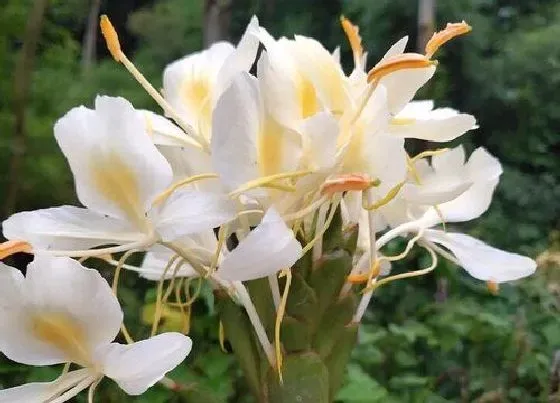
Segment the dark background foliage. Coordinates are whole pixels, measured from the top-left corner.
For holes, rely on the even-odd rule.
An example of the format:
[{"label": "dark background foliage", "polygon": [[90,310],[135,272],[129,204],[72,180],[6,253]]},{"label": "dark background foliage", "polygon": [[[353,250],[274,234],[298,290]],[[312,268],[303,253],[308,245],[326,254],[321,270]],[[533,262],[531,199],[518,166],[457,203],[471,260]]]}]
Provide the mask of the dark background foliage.
[{"label": "dark background foliage", "polygon": [[[548,249],[548,261],[541,255],[542,266],[533,278],[504,286],[496,297],[450,264],[442,263],[433,276],[392,284],[377,291],[360,333],[360,342],[348,371],[347,382],[339,396],[340,402],[552,402],[559,385],[554,373],[554,353],[560,349],[560,282],[557,253],[560,221],[560,53],[560,4],[553,0],[460,0],[436,2],[437,28],[449,21],[466,19],[474,28],[472,33],[449,44],[438,56],[440,64],[436,77],[419,93],[419,98],[435,98],[437,106],[451,106],[477,116],[480,128],[460,140],[471,150],[482,145],[501,160],[505,169],[491,209],[479,220],[462,228],[494,245],[536,257]],[[96,94],[123,95],[138,107],[157,108],[123,68],[108,56],[97,30],[93,51],[85,52],[89,15],[95,0],[1,0],[0,7],[0,219],[18,211],[76,202],[71,175],[51,133],[54,122],[72,107],[80,104],[91,105]],[[342,13],[359,25],[371,66],[393,42],[408,33],[410,50],[417,45],[418,1],[406,0],[234,0],[218,2],[227,9],[221,35],[236,42],[253,13],[275,35],[303,34],[317,37],[331,50],[340,45],[347,72],[350,68],[351,54],[337,20]],[[100,0],[100,12],[109,14],[121,37],[122,47],[155,86],[160,87],[164,65],[203,46],[205,35],[205,8],[216,1],[206,0]],[[193,353],[173,375],[192,389],[182,398],[158,386],[133,401],[250,402],[233,358],[218,349],[218,325],[209,291],[193,308],[190,333],[196,343]],[[144,317],[154,299],[153,286],[126,272],[120,294],[133,335],[138,338],[146,335],[149,318]],[[40,379],[54,379],[61,368],[29,368],[1,359],[0,384],[5,387]],[[21,64],[31,35],[25,24],[42,1],[46,10],[33,52],[34,63]],[[97,401],[118,402],[126,397],[106,380],[98,392]],[[423,266],[426,257],[418,253],[406,264]],[[171,311],[163,324],[172,330],[178,326]],[[21,264],[26,257],[17,256],[11,261]],[[412,144],[418,150],[423,144]]]}]

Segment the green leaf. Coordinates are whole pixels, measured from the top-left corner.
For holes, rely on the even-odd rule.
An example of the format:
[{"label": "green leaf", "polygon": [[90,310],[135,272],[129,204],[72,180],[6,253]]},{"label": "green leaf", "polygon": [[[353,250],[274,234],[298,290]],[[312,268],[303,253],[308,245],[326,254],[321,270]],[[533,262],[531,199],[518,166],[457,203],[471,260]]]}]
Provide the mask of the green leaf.
[{"label": "green leaf", "polygon": [[346,383],[336,396],[337,400],[341,400],[345,403],[366,403],[385,402],[388,395],[387,390],[374,379],[364,372],[360,366],[356,365],[348,365],[348,374]]}]

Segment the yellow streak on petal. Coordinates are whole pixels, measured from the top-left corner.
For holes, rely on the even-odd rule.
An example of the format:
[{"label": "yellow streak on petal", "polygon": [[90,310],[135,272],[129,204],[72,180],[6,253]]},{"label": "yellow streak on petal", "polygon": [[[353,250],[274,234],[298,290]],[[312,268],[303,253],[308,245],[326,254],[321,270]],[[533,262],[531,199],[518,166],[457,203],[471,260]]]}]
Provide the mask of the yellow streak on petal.
[{"label": "yellow streak on petal", "polygon": [[393,72],[406,69],[426,68],[437,63],[436,62],[423,55],[415,53],[403,53],[386,59],[379,63],[368,72],[368,82],[370,83],[376,81]]},{"label": "yellow streak on petal", "polygon": [[120,44],[117,33],[109,19],[106,14],[100,17],[100,28],[103,36],[104,36],[108,50],[116,61],[119,62],[121,61],[121,53],[122,55]]},{"label": "yellow streak on petal", "polygon": [[281,172],[283,155],[283,133],[284,129],[275,120],[268,118],[264,120],[262,129],[260,134],[258,137],[258,162],[261,176],[270,176]]},{"label": "yellow streak on petal", "polygon": [[89,366],[92,362],[90,349],[88,345],[86,335],[80,324],[73,318],[66,314],[53,312],[51,313],[41,313],[33,316],[31,320],[31,330],[34,336],[43,342],[48,344],[62,352],[66,355],[69,361],[85,366]]},{"label": "yellow streak on petal", "polygon": [[32,248],[30,244],[25,241],[17,240],[10,240],[0,244],[0,260],[8,257],[16,253],[23,252],[28,253],[32,253]]},{"label": "yellow streak on petal", "polygon": [[345,17],[341,15],[340,20],[341,24],[350,44],[354,57],[355,63],[359,62],[363,54],[362,39],[359,33],[359,27],[353,24]]},{"label": "yellow streak on petal", "polygon": [[194,72],[193,75],[188,77],[182,82],[181,89],[182,99],[185,104],[186,108],[196,112],[196,115],[198,119],[198,126],[196,129],[203,135],[206,140],[210,140],[210,131],[212,107],[210,99],[212,86],[209,77],[206,75],[198,75]]},{"label": "yellow streak on petal", "polygon": [[403,126],[410,125],[414,123],[415,123],[416,119],[412,118],[404,118],[394,117],[396,118],[392,118],[390,122],[391,125]]},{"label": "yellow streak on petal", "polygon": [[436,51],[444,44],[455,37],[468,33],[472,30],[472,27],[464,21],[458,23],[448,23],[444,29],[438,32],[433,34],[432,38],[427,42],[425,49],[426,57],[431,58]]},{"label": "yellow streak on petal", "polygon": [[112,152],[107,155],[102,155],[92,159],[91,164],[91,179],[97,191],[107,200],[124,212],[128,218],[141,227],[145,226],[145,212],[141,201],[139,185],[135,174],[132,170],[120,157],[117,153]]},{"label": "yellow streak on petal", "polygon": [[316,92],[314,87],[311,81],[304,78],[300,75],[300,80],[298,80],[297,91],[299,99],[301,113],[301,117],[305,119],[316,114],[319,110],[319,105]]}]

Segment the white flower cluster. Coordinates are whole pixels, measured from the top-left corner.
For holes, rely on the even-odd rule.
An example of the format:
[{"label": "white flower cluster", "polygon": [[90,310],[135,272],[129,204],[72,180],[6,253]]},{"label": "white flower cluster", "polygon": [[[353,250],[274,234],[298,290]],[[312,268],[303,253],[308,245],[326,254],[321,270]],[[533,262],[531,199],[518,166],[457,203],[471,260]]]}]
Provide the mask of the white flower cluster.
[{"label": "white flower cluster", "polygon": [[[0,249],[4,256],[22,249],[36,254],[24,277],[17,270],[0,263],[0,351],[16,362],[34,365],[73,363],[84,368],[66,372],[53,383],[29,384],[0,392],[0,402],[63,402],[91,385],[90,392],[104,375],[114,380],[129,394],[141,394],[185,358],[192,346],[189,337],[176,333],[164,333],[130,345],[111,344],[122,325],[122,312],[114,292],[99,274],[72,259],[97,257],[153,280],[200,276],[226,291],[244,306],[272,366],[275,362],[274,352],[242,281],[267,277],[278,309],[281,304],[277,276],[287,271],[307,251],[320,258],[322,237],[338,209],[346,226],[359,225],[358,249],[346,289],[364,282],[365,292],[354,319],[359,322],[374,288],[392,280],[427,273],[436,266],[436,253],[460,265],[476,278],[497,283],[528,276],[536,269],[532,259],[495,249],[467,235],[436,228],[440,224],[472,220],[486,211],[502,171],[498,160],[479,147],[467,161],[462,147],[429,151],[410,157],[404,148],[407,137],[445,143],[476,127],[475,117],[447,108],[434,109],[433,101],[412,101],[416,91],[432,77],[437,67],[431,57],[444,42],[471,29],[464,23],[450,24],[429,41],[425,54],[404,53],[407,37],[395,43],[369,72],[357,28],[342,18],[342,24],[353,50],[355,68],[349,76],[342,71],[338,50],[331,54],[316,40],[303,36],[275,39],[253,18],[238,45],[222,42],[170,64],[163,73],[163,95],[154,89],[121,51],[117,36],[106,17],[100,23],[113,57],[125,66],[162,108],[166,117],[135,108],[123,98],[97,96],[94,109],[75,107],[57,122],[53,132],[74,176],[77,195],[84,207],[64,206],[15,214],[3,222],[3,234],[8,240]],[[389,277],[385,269],[390,261],[402,259],[415,244],[425,247],[435,260],[429,268]],[[400,256],[384,256],[380,251],[392,238],[411,237],[406,249]],[[147,252],[140,268],[123,261],[132,252]],[[118,262],[111,254],[126,252]],[[231,244],[232,235],[239,241],[235,248]]]}]

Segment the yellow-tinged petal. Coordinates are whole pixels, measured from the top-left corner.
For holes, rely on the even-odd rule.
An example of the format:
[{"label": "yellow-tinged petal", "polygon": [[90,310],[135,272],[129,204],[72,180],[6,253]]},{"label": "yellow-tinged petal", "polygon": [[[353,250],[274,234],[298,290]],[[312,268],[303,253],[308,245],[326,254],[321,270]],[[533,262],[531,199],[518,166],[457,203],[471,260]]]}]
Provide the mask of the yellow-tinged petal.
[{"label": "yellow-tinged petal", "polygon": [[0,260],[8,257],[16,253],[23,252],[28,253],[32,253],[32,247],[28,242],[19,240],[10,240],[0,244]]},{"label": "yellow-tinged petal", "polygon": [[437,63],[436,62],[423,55],[415,53],[403,53],[383,60],[368,72],[368,82],[370,83],[379,80],[385,76],[396,71],[407,69],[411,69],[426,68]]},{"label": "yellow-tinged petal", "polygon": [[426,57],[431,58],[436,51],[444,44],[455,37],[468,33],[472,30],[472,27],[464,21],[458,23],[448,23],[444,29],[436,33],[434,33],[432,37],[428,42],[425,47]]},{"label": "yellow-tinged petal", "polygon": [[108,15],[102,15],[100,18],[100,25],[101,31],[105,39],[108,49],[113,57],[117,62],[121,62],[121,54],[122,54],[117,32],[107,16]]}]

